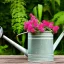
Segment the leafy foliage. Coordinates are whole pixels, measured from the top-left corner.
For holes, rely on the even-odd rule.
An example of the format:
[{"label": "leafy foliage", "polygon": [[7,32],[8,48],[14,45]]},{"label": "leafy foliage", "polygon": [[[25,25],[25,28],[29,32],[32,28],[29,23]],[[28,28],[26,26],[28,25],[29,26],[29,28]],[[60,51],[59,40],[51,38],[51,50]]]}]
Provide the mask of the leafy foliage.
[{"label": "leafy foliage", "polygon": [[0,55],[5,54],[6,48],[8,48],[8,46],[6,45],[4,46],[0,46]]},{"label": "leafy foliage", "polygon": [[[16,39],[15,39],[15,34],[13,33],[12,26],[11,26],[11,19],[12,19],[12,17],[10,13],[10,5],[11,5],[11,2],[5,2],[4,0],[1,1],[1,0],[0,0],[0,26],[2,26],[4,31],[4,33],[7,37],[11,38],[12,40],[16,41]],[[12,50],[14,50],[16,53],[18,52],[15,51],[14,47],[12,47],[13,46],[7,43],[7,41],[4,40],[4,39],[0,39],[0,43],[1,45],[4,45],[6,44],[10,47],[8,50],[10,50],[11,49],[11,51],[8,51],[8,52],[11,52],[9,53],[10,54],[10,53],[13,54]],[[5,52],[7,53],[6,51],[2,52],[2,54],[5,54]],[[2,49],[2,50],[4,50]],[[11,35],[12,35],[12,36]],[[3,46],[4,47],[4,46]],[[5,49],[5,48],[4,49]],[[16,49],[17,50],[17,49]]]},{"label": "leafy foliage", "polygon": [[60,10],[63,11],[64,11],[64,0],[59,0],[61,1],[60,4]]},{"label": "leafy foliage", "polygon": [[[0,26],[2,26],[3,27],[5,32],[11,31],[11,16],[9,10],[10,12],[10,7],[9,9],[10,3],[5,3],[7,4],[3,3],[0,2]],[[5,10],[4,11],[4,9],[5,9]],[[7,24],[8,24],[8,25],[7,26]],[[9,29],[9,27],[10,27],[10,28]]]},{"label": "leafy foliage", "polygon": [[44,19],[51,20],[49,19],[53,18],[54,14],[58,12],[59,10],[59,6],[60,0],[56,1],[58,0],[44,0],[44,17],[43,15]]},{"label": "leafy foliage", "polygon": [[56,1],[59,6],[60,6],[60,0],[55,0],[55,3]]},{"label": "leafy foliage", "polygon": [[30,12],[31,13],[34,7],[38,5],[39,4],[43,4],[43,1],[45,0],[25,0],[26,4],[26,6],[25,6],[27,10],[27,11],[28,16]]},{"label": "leafy foliage", "polygon": [[12,25],[13,31],[17,34],[23,32],[23,28],[24,22],[25,21],[27,20],[27,16],[25,6],[24,8],[25,4],[25,1],[23,0],[16,0],[11,3],[11,8],[10,6],[11,12],[10,10],[12,17]]},{"label": "leafy foliage", "polygon": [[52,20],[53,21],[57,22],[54,24],[59,25],[64,25],[64,11],[60,11],[62,12],[57,12],[59,13],[55,14]]}]

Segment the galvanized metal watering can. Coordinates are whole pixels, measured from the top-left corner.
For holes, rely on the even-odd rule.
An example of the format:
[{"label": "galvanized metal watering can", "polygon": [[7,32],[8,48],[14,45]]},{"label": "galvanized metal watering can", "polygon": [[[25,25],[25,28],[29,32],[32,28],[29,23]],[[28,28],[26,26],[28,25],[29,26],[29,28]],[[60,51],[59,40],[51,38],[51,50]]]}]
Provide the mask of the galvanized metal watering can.
[{"label": "galvanized metal watering can", "polygon": [[[31,33],[28,33],[28,50],[19,45],[15,42],[8,38],[7,36],[3,35],[3,30],[1,26],[0,27],[0,39],[1,37],[4,38],[6,40],[15,47],[22,52],[27,56],[28,56],[28,60],[31,61],[43,61],[41,60],[46,61],[53,61],[53,53],[60,41],[64,35],[64,32],[62,32],[54,44],[53,46],[53,34],[49,33],[50,32],[40,33],[42,34],[37,33],[36,35],[31,35]],[[25,34],[26,32],[22,33],[20,34]],[[43,43],[43,44],[42,45],[42,43]]]}]

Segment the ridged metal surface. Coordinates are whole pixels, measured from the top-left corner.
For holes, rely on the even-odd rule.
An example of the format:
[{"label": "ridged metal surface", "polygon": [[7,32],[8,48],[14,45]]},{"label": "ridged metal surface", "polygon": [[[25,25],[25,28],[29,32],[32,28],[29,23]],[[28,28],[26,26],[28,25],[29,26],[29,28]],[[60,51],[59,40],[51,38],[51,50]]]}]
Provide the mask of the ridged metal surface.
[{"label": "ridged metal surface", "polygon": [[28,61],[36,62],[47,61],[53,61],[54,60],[53,53],[53,34],[50,32],[47,32],[43,33],[39,33],[35,35],[33,35],[30,33],[28,33]]}]

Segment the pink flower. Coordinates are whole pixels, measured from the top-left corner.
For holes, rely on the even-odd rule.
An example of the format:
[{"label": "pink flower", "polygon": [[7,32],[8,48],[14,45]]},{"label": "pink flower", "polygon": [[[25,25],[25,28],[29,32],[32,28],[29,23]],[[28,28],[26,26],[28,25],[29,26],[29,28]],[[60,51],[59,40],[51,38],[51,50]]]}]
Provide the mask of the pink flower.
[{"label": "pink flower", "polygon": [[59,28],[58,26],[54,26],[54,23],[53,22],[49,22],[46,20],[41,21],[43,22],[38,22],[38,20],[31,12],[30,16],[30,20],[27,21],[29,22],[25,22],[24,25],[24,29],[28,32],[34,33],[39,32],[44,32],[46,30],[50,31],[51,29],[54,33],[58,33],[57,32]]},{"label": "pink flower", "polygon": [[57,32],[59,28],[58,26],[54,26],[53,28],[53,32],[56,33],[57,33]]},{"label": "pink flower", "polygon": [[49,24],[49,28],[52,29],[53,29],[54,26],[52,25],[55,23],[51,22]]},{"label": "pink flower", "polygon": [[43,23],[40,23],[38,29],[40,32],[44,32],[45,30],[44,31],[44,27]]},{"label": "pink flower", "polygon": [[31,17],[34,16],[31,12],[29,16]]},{"label": "pink flower", "polygon": [[31,32],[32,26],[29,22],[29,24],[27,30],[29,32]]},{"label": "pink flower", "polygon": [[28,26],[28,22],[24,22],[24,29],[27,30]]},{"label": "pink flower", "polygon": [[35,19],[30,19],[29,21],[33,26],[35,28],[39,27],[38,26],[38,19],[34,18]]},{"label": "pink flower", "polygon": [[45,24],[41,23],[40,22],[39,27],[44,27],[44,25]]},{"label": "pink flower", "polygon": [[32,24],[29,23],[27,31],[33,33],[35,33],[35,29],[33,28]]},{"label": "pink flower", "polygon": [[31,28],[31,32],[34,33],[36,32],[34,28]]},{"label": "pink flower", "polygon": [[45,31],[44,28],[39,28],[40,33],[41,32],[44,32]]},{"label": "pink flower", "polygon": [[36,18],[31,12],[30,15],[29,15],[31,20]]},{"label": "pink flower", "polygon": [[45,20],[42,21],[42,23],[45,24],[43,25],[48,27],[49,26],[49,22]]},{"label": "pink flower", "polygon": [[33,23],[33,27],[36,28],[37,28],[39,24],[38,25],[38,20],[36,19],[34,19]]},{"label": "pink flower", "polygon": [[32,20],[29,20],[28,23],[31,24],[33,23]]}]

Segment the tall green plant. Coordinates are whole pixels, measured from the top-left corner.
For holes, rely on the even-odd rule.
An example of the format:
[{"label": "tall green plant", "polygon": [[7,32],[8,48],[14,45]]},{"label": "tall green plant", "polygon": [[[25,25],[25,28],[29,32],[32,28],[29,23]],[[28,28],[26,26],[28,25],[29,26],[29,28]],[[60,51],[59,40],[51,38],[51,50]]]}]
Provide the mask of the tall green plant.
[{"label": "tall green plant", "polygon": [[43,5],[39,4],[33,8],[33,13],[39,20],[41,23],[43,12]]},{"label": "tall green plant", "polygon": [[27,16],[25,6],[24,8],[25,4],[25,1],[23,0],[16,0],[12,2],[11,5],[10,10],[11,8],[12,20],[12,27],[14,32],[18,34],[19,33],[23,32],[23,28],[24,22],[25,21],[27,20]]}]

